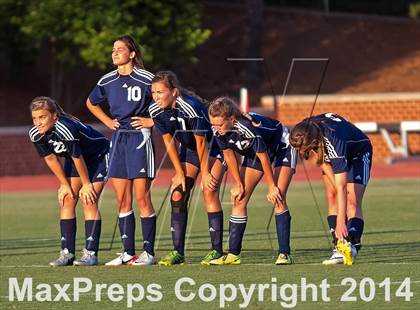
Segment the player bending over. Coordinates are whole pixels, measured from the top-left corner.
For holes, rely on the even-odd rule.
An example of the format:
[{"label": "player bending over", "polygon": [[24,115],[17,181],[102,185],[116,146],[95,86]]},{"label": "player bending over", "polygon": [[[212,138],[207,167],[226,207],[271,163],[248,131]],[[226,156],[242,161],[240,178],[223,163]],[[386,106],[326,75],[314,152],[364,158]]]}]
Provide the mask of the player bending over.
[{"label": "player bending over", "polygon": [[[98,265],[98,251],[101,228],[101,217],[97,204],[98,199],[104,185],[104,178],[107,174],[107,166],[109,146],[109,142],[103,135],[92,128],[87,126],[71,115],[67,114],[54,100],[48,97],[36,97],[31,101],[30,108],[34,125],[29,131],[29,135],[39,154],[60,182],[60,186],[58,190],[58,198],[60,209],[61,250],[59,258],[51,262],[49,266],[86,265]],[[79,260],[75,260],[76,215],[75,209],[79,197],[83,203],[85,222],[85,245],[82,256]],[[64,168],[60,162],[58,157],[64,157]]]},{"label": "player bending over", "polygon": [[[156,74],[152,81],[152,94],[155,102],[150,106],[149,111],[158,132],[162,137],[168,154],[176,173],[172,180],[171,191],[171,204],[172,208],[171,223],[171,230],[174,249],[159,261],[159,265],[167,266],[185,263],[184,251],[188,212],[187,208],[191,190],[198,175],[201,171],[203,196],[207,212],[212,249],[200,263],[207,266],[211,260],[222,257],[223,217],[218,188],[225,169],[223,165],[219,149],[214,141],[208,117],[208,113],[202,99],[195,94],[182,88],[175,74],[170,71],[161,71]],[[134,118],[133,126],[146,126],[145,121],[141,118]],[[176,147],[180,144],[179,153]]]},{"label": "player bending over", "polygon": [[[254,189],[264,174],[268,185],[268,191],[267,198],[274,206],[277,233],[279,246],[278,257],[275,264],[280,265],[292,264],[290,253],[290,228],[291,218],[286,201],[286,193],[295,170],[296,162],[296,154],[288,144],[288,131],[280,122],[254,113],[242,114],[236,102],[228,97],[220,97],[213,101],[209,108],[210,121],[214,130],[214,134],[235,183],[231,191],[231,197],[233,205],[229,225],[229,253],[218,259],[212,260],[209,264],[218,265],[240,264],[240,255],[243,237],[247,221],[247,204]],[[240,169],[235,153],[243,156],[243,161]]]},{"label": "player bending over", "polygon": [[313,161],[320,165],[324,173],[323,177],[326,187],[329,205],[328,216],[328,223],[334,237],[335,246],[332,257],[322,263],[327,264],[342,264],[351,265],[361,247],[361,238],[364,226],[362,211],[362,200],[370,175],[372,155],[372,146],[368,137],[355,126],[340,116],[332,113],[326,113],[303,120],[293,128],[289,137],[291,145],[296,148],[303,159]]}]

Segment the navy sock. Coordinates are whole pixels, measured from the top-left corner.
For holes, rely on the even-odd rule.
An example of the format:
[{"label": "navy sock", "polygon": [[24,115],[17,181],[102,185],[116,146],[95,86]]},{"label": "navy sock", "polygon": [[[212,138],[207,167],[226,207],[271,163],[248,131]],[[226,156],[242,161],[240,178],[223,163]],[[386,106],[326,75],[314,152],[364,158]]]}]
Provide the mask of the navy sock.
[{"label": "navy sock", "polygon": [[101,231],[101,220],[86,220],[85,223],[85,248],[90,251],[94,251],[97,255],[98,250]]},{"label": "navy sock", "polygon": [[64,219],[60,220],[61,242],[61,248],[63,249],[67,248],[70,253],[75,254],[75,248],[76,226],[76,218],[72,218],[74,219]]},{"label": "navy sock", "polygon": [[291,217],[288,209],[286,211],[280,214],[276,214],[275,216],[276,222],[276,228],[279,247],[279,249],[278,253],[290,254],[290,231]]},{"label": "navy sock", "polygon": [[223,246],[222,242],[223,238],[223,211],[217,211],[219,212],[214,212],[208,213],[208,219],[210,236],[212,245],[212,249],[215,250],[220,253],[223,253]]},{"label": "navy sock", "polygon": [[156,232],[156,215],[154,214],[148,217],[141,217],[141,223],[143,238],[144,250],[149,254],[153,256],[155,255],[154,251],[154,247]]},{"label": "navy sock", "polygon": [[172,212],[171,219],[171,226],[172,238],[174,249],[178,251],[181,255],[184,255],[185,241],[186,230],[188,217],[188,213],[186,212],[180,213],[176,213]]},{"label": "navy sock", "polygon": [[130,212],[126,213],[120,213],[119,218],[119,227],[122,241],[125,253],[126,252],[130,255],[135,255],[135,219],[133,211],[131,210]]},{"label": "navy sock", "polygon": [[247,222],[247,216],[237,216],[231,215],[229,225],[230,223],[229,232],[229,253],[231,253],[235,255],[239,255],[241,251],[242,245],[242,241],[244,234]]},{"label": "navy sock", "polygon": [[356,247],[357,251],[359,251],[361,247],[361,239],[363,232],[364,227],[364,223],[363,219],[362,219],[354,217],[350,219],[349,218],[347,225],[348,232],[349,234],[350,242]]},{"label": "navy sock", "polygon": [[327,219],[330,230],[333,239],[332,243],[334,244],[335,247],[337,244],[337,239],[335,233],[336,224],[337,220],[337,215],[331,215],[327,216]]}]

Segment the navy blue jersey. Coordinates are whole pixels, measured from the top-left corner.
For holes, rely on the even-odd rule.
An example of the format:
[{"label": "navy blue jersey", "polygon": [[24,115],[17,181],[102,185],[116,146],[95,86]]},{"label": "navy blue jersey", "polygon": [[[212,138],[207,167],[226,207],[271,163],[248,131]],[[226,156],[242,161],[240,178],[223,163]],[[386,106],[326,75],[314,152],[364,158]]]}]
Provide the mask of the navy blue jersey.
[{"label": "navy blue jersey", "polygon": [[103,135],[89,126],[85,125],[79,121],[68,118],[64,116],[60,116],[52,129],[44,134],[40,134],[37,128],[34,126],[30,129],[29,134],[31,140],[34,144],[40,156],[43,157],[52,154],[62,157],[73,157],[78,158],[82,155],[84,159],[87,163],[96,161],[109,151],[109,140]]},{"label": "navy blue jersey", "polygon": [[255,158],[257,153],[266,152],[271,159],[273,159],[280,149],[287,147],[288,141],[287,128],[283,128],[282,124],[278,121],[256,113],[249,113],[256,126],[253,125],[250,120],[244,117],[234,122],[234,128],[229,132],[224,135],[220,135],[216,132],[215,134],[216,140],[221,150],[227,149],[231,149],[240,154],[248,158]]},{"label": "navy blue jersey", "polygon": [[153,101],[151,93],[151,81],[154,74],[142,69],[134,68],[132,72],[128,75],[120,75],[117,69],[103,76],[89,95],[90,102],[95,105],[107,100],[112,118],[115,118],[119,121],[121,129],[133,129],[130,125],[131,117],[136,116],[149,117],[148,109],[151,102]]},{"label": "navy blue jersey", "polygon": [[331,163],[334,173],[348,172],[348,162],[371,146],[369,138],[358,128],[337,114],[331,113],[327,113],[315,116],[311,119],[318,124],[324,137],[325,153],[325,161]]},{"label": "navy blue jersey", "polygon": [[208,142],[211,142],[212,136],[211,125],[208,118],[208,113],[207,109],[202,102],[195,97],[191,96],[185,96],[176,98],[175,109],[162,109],[155,103],[152,104],[149,109],[150,115],[153,119],[155,127],[160,135],[166,134],[170,134],[177,139],[180,144],[189,149],[196,151],[196,143],[194,135],[205,136]]}]

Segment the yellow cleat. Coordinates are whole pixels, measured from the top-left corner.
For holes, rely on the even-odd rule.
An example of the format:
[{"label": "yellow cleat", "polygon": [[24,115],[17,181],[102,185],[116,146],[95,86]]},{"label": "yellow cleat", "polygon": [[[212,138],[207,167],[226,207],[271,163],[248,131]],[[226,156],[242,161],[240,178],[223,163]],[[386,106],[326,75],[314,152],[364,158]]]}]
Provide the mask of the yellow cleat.
[{"label": "yellow cleat", "polygon": [[160,266],[164,266],[183,265],[185,262],[185,257],[178,252],[178,251],[175,250],[170,252],[159,261],[158,264]]},{"label": "yellow cleat", "polygon": [[215,250],[213,250],[207,254],[203,259],[201,262],[201,265],[208,266],[209,266],[211,261],[217,259],[221,258],[224,255]]},{"label": "yellow cleat", "polygon": [[221,257],[210,261],[210,265],[237,265],[241,264],[241,261],[240,256],[232,254],[233,253],[227,253],[229,254],[224,255]]},{"label": "yellow cleat", "polygon": [[341,242],[339,241],[337,244],[337,248],[338,252],[342,254],[344,261],[344,265],[352,265],[357,254],[357,252],[353,245],[349,242],[345,240]]},{"label": "yellow cleat", "polygon": [[291,256],[289,254],[281,253],[280,253],[275,263],[277,265],[289,265],[293,264],[293,260]]}]

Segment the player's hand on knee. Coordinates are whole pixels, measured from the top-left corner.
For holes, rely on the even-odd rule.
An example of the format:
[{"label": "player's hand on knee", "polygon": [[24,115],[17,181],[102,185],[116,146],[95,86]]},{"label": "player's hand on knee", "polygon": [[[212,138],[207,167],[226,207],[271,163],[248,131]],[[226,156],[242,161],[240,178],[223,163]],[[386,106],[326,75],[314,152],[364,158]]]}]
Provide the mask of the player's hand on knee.
[{"label": "player's hand on knee", "polygon": [[93,204],[96,202],[97,196],[92,183],[85,183],[87,184],[83,184],[79,192],[79,197],[82,201],[83,204]]},{"label": "player's hand on knee", "polygon": [[203,174],[202,179],[202,189],[207,188],[208,190],[213,191],[217,190],[218,186],[218,182],[211,173],[206,173],[208,174]]},{"label": "player's hand on knee", "polygon": [[66,198],[66,197],[70,197],[71,199],[75,199],[75,196],[70,186],[66,184],[61,184],[58,190],[58,200],[60,207],[62,207],[64,206],[64,202]]},{"label": "player's hand on knee", "polygon": [[234,205],[240,201],[244,196],[245,191],[243,185],[240,183],[233,186],[230,191],[231,192],[231,196],[232,204]]},{"label": "player's hand on knee", "polygon": [[184,174],[182,173],[176,173],[174,177],[172,179],[172,183],[171,190],[175,189],[176,188],[181,185],[182,189],[182,191],[186,192],[186,179]]},{"label": "player's hand on knee", "polygon": [[270,185],[269,187],[267,196],[266,196],[268,201],[274,205],[281,204],[282,202],[282,198],[281,193],[279,189],[276,185]]}]

